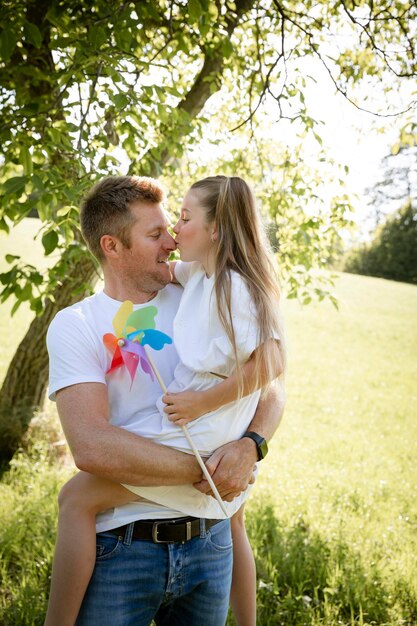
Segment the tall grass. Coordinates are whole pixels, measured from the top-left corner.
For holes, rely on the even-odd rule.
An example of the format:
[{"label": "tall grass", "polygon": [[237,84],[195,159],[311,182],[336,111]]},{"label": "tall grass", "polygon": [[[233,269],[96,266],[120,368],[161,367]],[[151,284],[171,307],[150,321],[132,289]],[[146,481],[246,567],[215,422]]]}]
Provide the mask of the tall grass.
[{"label": "tall grass", "polygon": [[48,590],[52,555],[55,539],[57,512],[56,504],[59,487],[69,475],[69,470],[63,465],[52,461],[48,443],[37,441],[32,443],[29,451],[22,451],[15,455],[9,472],[3,476],[0,486],[0,622],[1,626],[30,626],[43,623]]},{"label": "tall grass", "polygon": [[344,274],[340,276],[336,291],[340,300],[340,312],[334,311],[329,304],[313,305],[301,310],[293,301],[286,304],[286,316],[291,344],[289,361],[288,404],[283,424],[271,444],[271,452],[262,468],[254,497],[249,502],[248,524],[257,556],[259,579],[259,624],[381,624],[417,624],[417,485],[416,474],[417,444],[417,360],[417,330],[416,325],[417,289],[410,285]]},{"label": "tall grass", "polygon": [[[416,286],[342,273],[335,289],[340,301],[339,313],[327,302],[302,308],[294,301],[284,303],[290,343],[287,407],[283,423],[271,444],[247,508],[247,524],[256,557],[258,573],[258,625],[328,626],[377,624],[395,626],[417,624],[417,485],[415,465],[417,457],[416,382],[417,378]],[[35,626],[43,622],[56,523],[56,497],[60,486],[74,469],[60,454],[56,441],[63,437],[50,406],[33,426],[24,452],[18,454],[0,484],[0,626]],[[0,332],[3,337],[13,337],[0,320]],[[14,349],[13,340],[9,339],[8,350]]]}]

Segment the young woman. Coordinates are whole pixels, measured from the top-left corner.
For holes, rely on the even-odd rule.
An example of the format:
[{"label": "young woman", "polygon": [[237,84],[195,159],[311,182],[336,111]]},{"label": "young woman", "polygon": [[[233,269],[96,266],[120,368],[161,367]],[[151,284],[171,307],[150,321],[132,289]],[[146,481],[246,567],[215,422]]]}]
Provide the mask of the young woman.
[{"label": "young woman", "polygon": [[[160,433],[156,441],[190,452],[187,442],[179,426],[187,423],[191,435],[202,455],[208,455],[223,444],[241,437],[253,417],[261,390],[284,371],[284,357],[278,307],[279,290],[251,190],[241,178],[218,176],[204,179],[192,185],[184,200],[179,221],[174,230],[183,263],[172,263],[173,279],[185,287],[174,325],[174,340],[180,359],[171,384],[159,404],[161,415]],[[187,515],[217,519],[225,517],[216,500],[207,495],[202,516],[201,494],[191,485],[152,487],[121,486],[81,471],[64,486],[61,498],[58,533],[46,626],[69,625],[75,621],[95,563],[95,515],[101,511],[133,501],[132,492],[143,498],[174,508],[180,490],[181,512]],[[243,505],[248,493],[248,489],[227,508],[232,517],[233,556],[234,560],[231,603],[239,626],[253,626],[256,622],[256,575],[252,551],[245,531]],[[65,540],[69,528],[74,535],[74,524],[77,528],[78,543],[75,547]]]}]

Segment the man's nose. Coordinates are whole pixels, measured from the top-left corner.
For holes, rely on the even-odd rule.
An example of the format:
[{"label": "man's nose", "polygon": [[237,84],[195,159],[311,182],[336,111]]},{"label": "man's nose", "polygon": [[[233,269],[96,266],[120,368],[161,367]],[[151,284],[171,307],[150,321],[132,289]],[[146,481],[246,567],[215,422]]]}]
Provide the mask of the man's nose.
[{"label": "man's nose", "polygon": [[176,249],[176,244],[174,238],[167,232],[165,237],[164,240],[164,247],[167,251],[168,250],[172,251]]}]

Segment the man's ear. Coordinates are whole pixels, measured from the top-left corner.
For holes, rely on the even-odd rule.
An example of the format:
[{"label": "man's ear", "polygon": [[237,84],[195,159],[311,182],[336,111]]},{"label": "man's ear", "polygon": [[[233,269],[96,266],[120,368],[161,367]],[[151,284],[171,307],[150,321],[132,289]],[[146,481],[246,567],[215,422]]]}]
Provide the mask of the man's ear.
[{"label": "man's ear", "polygon": [[121,243],[120,243],[119,239],[113,236],[109,235],[103,235],[100,240],[100,245],[103,252],[105,258],[114,258],[118,256]]}]

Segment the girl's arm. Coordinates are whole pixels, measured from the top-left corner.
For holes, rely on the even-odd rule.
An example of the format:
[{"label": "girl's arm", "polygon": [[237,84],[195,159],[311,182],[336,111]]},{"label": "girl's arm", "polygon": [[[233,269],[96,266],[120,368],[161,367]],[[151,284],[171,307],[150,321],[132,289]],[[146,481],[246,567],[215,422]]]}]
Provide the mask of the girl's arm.
[{"label": "girl's arm", "polygon": [[167,405],[164,409],[169,419],[180,426],[184,425],[206,413],[213,411],[229,403],[244,397],[265,386],[280,375],[283,370],[280,350],[277,340],[271,338],[268,342],[273,342],[275,368],[271,376],[268,376],[268,369],[263,358],[265,352],[262,346],[258,347],[241,369],[241,379],[242,389],[239,389],[239,379],[237,373],[233,374],[218,384],[204,391],[186,391],[179,393],[166,393],[162,399]]}]

